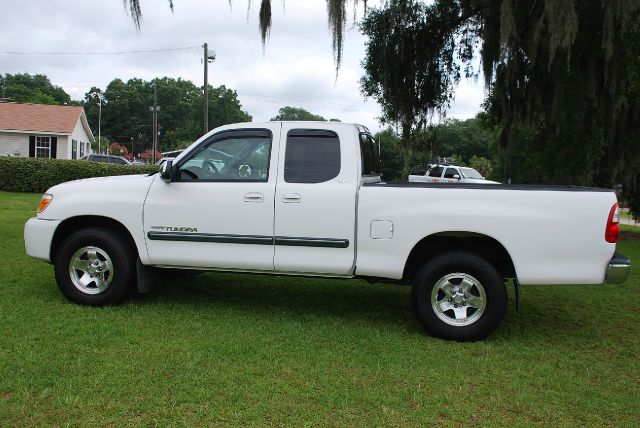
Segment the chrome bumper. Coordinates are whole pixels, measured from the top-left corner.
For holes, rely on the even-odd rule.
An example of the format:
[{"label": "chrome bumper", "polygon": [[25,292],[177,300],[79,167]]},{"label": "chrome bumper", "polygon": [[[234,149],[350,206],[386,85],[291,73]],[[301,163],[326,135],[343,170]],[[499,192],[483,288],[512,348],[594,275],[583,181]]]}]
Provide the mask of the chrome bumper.
[{"label": "chrome bumper", "polygon": [[605,282],[611,284],[615,284],[622,283],[627,280],[628,276],[629,276],[631,263],[630,260],[621,254],[616,252],[613,256],[608,265],[606,273],[606,277]]}]

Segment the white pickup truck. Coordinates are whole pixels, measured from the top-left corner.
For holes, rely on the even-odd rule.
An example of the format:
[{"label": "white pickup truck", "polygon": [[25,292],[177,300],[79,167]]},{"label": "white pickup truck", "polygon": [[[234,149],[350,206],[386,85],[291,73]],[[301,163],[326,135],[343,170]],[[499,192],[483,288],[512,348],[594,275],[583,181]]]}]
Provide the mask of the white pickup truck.
[{"label": "white pickup truck", "polygon": [[421,166],[417,166],[412,169],[408,177],[408,182],[443,183],[470,183],[499,184],[498,182],[487,180],[476,170],[472,168],[453,165],[443,165],[433,164],[426,167]]},{"label": "white pickup truck", "polygon": [[441,338],[468,340],[484,338],[497,328],[504,316],[507,304],[507,278],[518,284],[594,284],[623,282],[629,274],[630,261],[615,252],[619,229],[616,197],[613,191],[596,188],[470,184],[386,183],[379,180],[376,144],[366,127],[342,123],[310,122],[271,122],[227,125],[208,132],[175,159],[165,163],[160,173],[79,180],[54,186],[42,197],[37,216],[26,223],[24,234],[27,254],[54,264],[55,277],[62,294],[75,303],[98,306],[120,303],[137,286],[141,292],[148,288],[150,267],[368,279],[413,284],[412,301],[417,320],[431,334]]}]

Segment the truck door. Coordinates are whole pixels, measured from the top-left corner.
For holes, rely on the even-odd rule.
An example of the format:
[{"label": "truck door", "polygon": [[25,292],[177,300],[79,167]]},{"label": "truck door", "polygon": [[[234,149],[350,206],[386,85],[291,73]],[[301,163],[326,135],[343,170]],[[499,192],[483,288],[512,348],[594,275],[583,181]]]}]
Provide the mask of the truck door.
[{"label": "truck door", "polygon": [[234,129],[222,131],[209,137],[175,163],[172,182],[167,183],[159,178],[154,179],[145,203],[143,217],[145,235],[148,253],[153,264],[170,266],[205,267],[252,270],[273,270],[273,241],[274,199],[277,159],[281,124],[275,123],[257,128],[250,125],[245,129]]},{"label": "truck door", "polygon": [[358,183],[358,132],[352,125],[336,125],[324,130],[320,123],[317,127],[283,123],[281,134],[280,159],[275,199],[275,270],[283,272],[302,272],[341,275],[352,274],[355,257],[355,232],[356,194]]}]

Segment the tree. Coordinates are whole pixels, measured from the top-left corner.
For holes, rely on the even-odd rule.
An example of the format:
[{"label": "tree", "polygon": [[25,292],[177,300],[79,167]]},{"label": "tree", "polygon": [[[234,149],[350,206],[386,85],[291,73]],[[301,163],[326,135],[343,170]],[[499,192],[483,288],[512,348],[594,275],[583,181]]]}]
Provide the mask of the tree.
[{"label": "tree", "polygon": [[460,78],[478,73],[473,67],[478,51],[489,95],[486,104],[486,113],[494,118],[499,140],[504,170],[509,177],[532,166],[532,158],[540,165],[529,176],[534,180],[550,183],[610,185],[638,154],[638,127],[634,125],[640,117],[640,85],[633,85],[631,77],[637,69],[640,34],[640,2],[627,1],[583,0],[458,0],[432,2],[392,1],[363,19],[362,30],[368,37],[362,85],[364,93],[378,100],[388,121],[399,121],[403,129],[420,125],[433,114],[445,111]]},{"label": "tree", "polygon": [[373,136],[378,143],[380,147],[380,158],[381,176],[384,181],[396,181],[402,179],[403,168],[404,162],[403,157],[403,153],[401,149],[401,140],[391,126]]},{"label": "tree", "polygon": [[421,144],[425,147],[420,148],[422,152],[428,152],[428,159],[434,162],[440,157],[457,157],[462,163],[468,163],[473,156],[478,156],[489,158],[493,156],[491,148],[495,138],[494,133],[482,127],[480,120],[477,117],[465,120],[452,119],[446,120],[440,124],[430,126],[422,130],[415,131],[414,139],[418,140],[416,144]]},{"label": "tree", "polygon": [[480,117],[463,120],[448,120],[441,124],[429,126],[412,132],[407,143],[390,127],[374,136],[381,146],[381,165],[384,180],[406,180],[410,169],[418,165],[424,165],[438,163],[440,158],[447,158],[457,165],[479,166],[486,176],[493,173],[496,163],[492,148],[495,144],[495,135],[482,127]]},{"label": "tree", "polygon": [[216,88],[210,86],[209,93],[209,110],[210,116],[209,124],[213,127],[217,127],[225,124],[241,122],[248,122],[253,119],[247,112],[243,110],[236,91],[228,88],[223,85]]},{"label": "tree", "polygon": [[472,53],[468,50],[472,42],[467,38],[463,40],[463,45],[458,49],[452,40],[457,36],[448,32],[448,19],[439,16],[436,9],[430,6],[409,2],[400,1],[392,3],[386,8],[371,11],[361,24],[362,33],[368,37],[363,65],[365,74],[361,80],[362,91],[365,96],[372,97],[382,106],[384,122],[400,124],[404,141],[408,142],[413,126],[423,127],[435,112],[443,114],[452,98],[455,85],[460,78],[460,67],[456,61],[455,54],[459,55],[461,60],[466,60]]},{"label": "tree", "polygon": [[[160,128],[159,147],[162,151],[185,147],[202,135],[203,123],[203,90],[187,80],[163,77],[148,81],[133,78],[126,82],[119,79],[112,80],[104,91],[95,87],[85,94],[84,105],[88,120],[95,130],[98,126],[98,109],[97,94],[103,95],[102,110],[102,134],[111,140],[129,145],[134,148],[136,154],[150,148],[152,143],[152,127],[149,106],[153,105],[154,84],[156,86],[157,102],[161,107],[157,117]],[[243,110],[235,91],[223,86],[215,88],[209,87],[209,124],[214,127],[230,123],[251,121],[251,117]]]},{"label": "tree", "polygon": [[109,144],[110,146],[110,142],[107,137],[102,136],[100,140],[100,145],[98,140],[98,136],[96,135],[93,142],[91,144],[91,148],[94,153],[99,153],[99,150],[104,151],[108,150]]},{"label": "tree", "polygon": [[[153,149],[149,148],[140,153],[140,158],[144,160],[147,163],[151,163],[151,162],[153,158]],[[162,158],[162,154],[158,151],[156,151],[155,155],[155,159],[159,159],[158,160]]]},{"label": "tree", "polygon": [[127,147],[118,143],[113,143],[107,148],[108,154],[125,157],[128,157],[129,153]]},{"label": "tree", "polygon": [[[324,117],[312,113],[302,108],[296,107],[286,106],[279,109],[278,115],[277,115],[269,120],[274,121],[327,121]],[[331,119],[334,121],[340,121],[337,119]]]},{"label": "tree", "polygon": [[[327,0],[328,26],[332,35],[332,45],[336,67],[336,72],[341,65],[344,35],[347,19],[346,9],[347,9],[348,0]],[[271,11],[271,0],[261,0],[259,11],[259,29],[263,47],[269,35],[272,26]],[[140,4],[140,0],[123,0],[124,7],[130,14],[137,30],[140,31],[142,22],[142,10]],[[172,12],[174,9],[173,0],[168,0],[168,5]],[[354,0],[354,10],[358,3],[358,0]],[[363,0],[364,6],[366,11],[367,0]],[[248,8],[251,8],[251,1],[248,1]]]},{"label": "tree", "polygon": [[53,85],[50,81],[47,76],[38,74],[32,75],[26,73],[13,75],[8,73],[3,76],[0,75],[5,90],[5,94],[11,101],[22,102],[46,104],[61,104],[66,105],[71,104],[71,98],[61,87]]},{"label": "tree", "polygon": [[469,161],[469,166],[477,170],[482,175],[486,178],[493,177],[494,164],[490,160],[486,158],[481,156],[473,155]]}]

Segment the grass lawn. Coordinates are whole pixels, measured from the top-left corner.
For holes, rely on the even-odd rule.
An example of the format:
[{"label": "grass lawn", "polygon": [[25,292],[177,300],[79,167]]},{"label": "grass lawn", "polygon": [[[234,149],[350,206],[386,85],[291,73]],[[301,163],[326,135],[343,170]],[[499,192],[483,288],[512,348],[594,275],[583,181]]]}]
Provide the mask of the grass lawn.
[{"label": "grass lawn", "polygon": [[490,339],[477,343],[453,343],[426,337],[410,312],[410,288],[353,281],[206,273],[194,280],[160,283],[152,293],[137,297],[118,307],[98,309],[68,304],[56,287],[51,266],[25,256],[22,235],[24,222],[33,215],[40,195],[0,193],[0,425],[118,426],[127,425],[236,425],[425,426],[429,424],[520,425],[540,424],[554,426],[597,425],[640,426],[640,239],[639,228],[627,227],[618,249],[637,263],[629,281],[622,285],[593,286],[523,287],[521,312],[516,314],[512,300],[503,325]]}]

